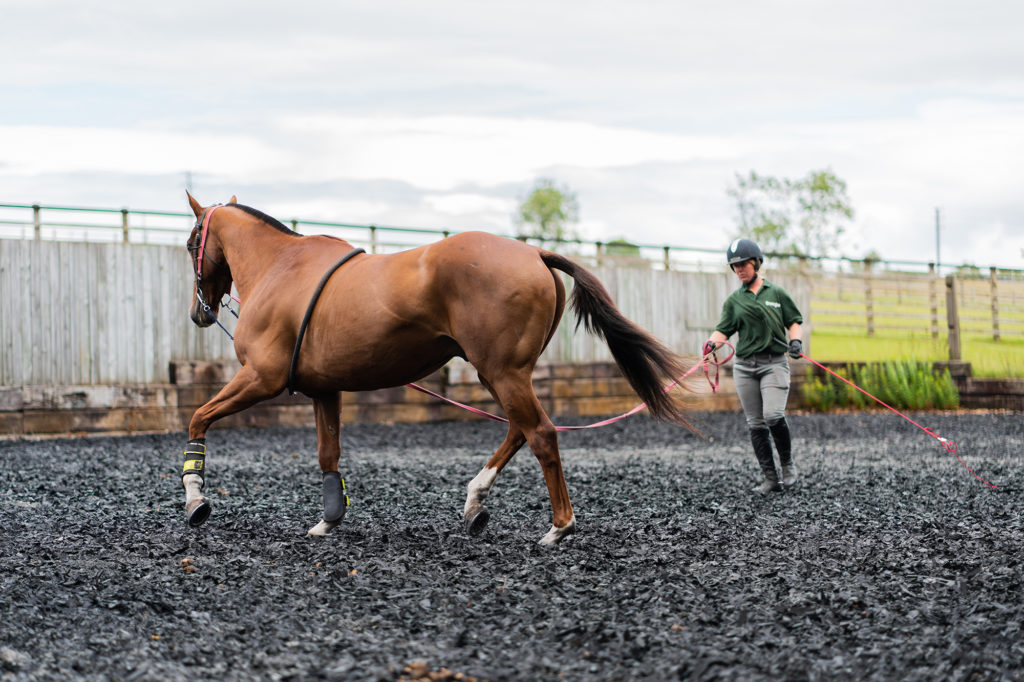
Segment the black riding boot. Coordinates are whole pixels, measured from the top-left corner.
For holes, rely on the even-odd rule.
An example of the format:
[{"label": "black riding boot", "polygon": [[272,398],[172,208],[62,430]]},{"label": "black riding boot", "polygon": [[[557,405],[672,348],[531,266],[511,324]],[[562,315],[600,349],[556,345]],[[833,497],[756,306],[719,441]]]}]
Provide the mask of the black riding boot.
[{"label": "black riding boot", "polygon": [[769,429],[763,428],[757,428],[750,431],[751,439],[756,457],[764,475],[765,479],[761,485],[753,489],[753,492],[764,494],[771,492],[781,491],[782,489],[779,483],[778,474],[775,467]]},{"label": "black riding boot", "polygon": [[785,416],[782,419],[769,425],[772,437],[778,454],[782,472],[781,477],[782,485],[788,487],[794,485],[798,477],[797,470],[792,460],[790,431]]}]

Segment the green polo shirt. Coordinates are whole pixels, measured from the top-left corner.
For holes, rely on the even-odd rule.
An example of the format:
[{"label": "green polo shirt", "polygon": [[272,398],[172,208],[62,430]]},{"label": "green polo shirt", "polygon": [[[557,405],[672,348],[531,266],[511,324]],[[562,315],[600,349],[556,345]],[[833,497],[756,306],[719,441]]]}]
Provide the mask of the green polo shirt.
[{"label": "green polo shirt", "polygon": [[786,347],[773,340],[773,336],[783,341],[788,341],[788,329],[792,324],[804,322],[802,316],[791,297],[781,288],[762,278],[761,287],[756,294],[751,293],[747,285],[742,286],[730,295],[723,305],[722,315],[715,329],[728,337],[739,332],[736,350],[737,357],[745,357],[755,353],[766,352],[785,353]]}]

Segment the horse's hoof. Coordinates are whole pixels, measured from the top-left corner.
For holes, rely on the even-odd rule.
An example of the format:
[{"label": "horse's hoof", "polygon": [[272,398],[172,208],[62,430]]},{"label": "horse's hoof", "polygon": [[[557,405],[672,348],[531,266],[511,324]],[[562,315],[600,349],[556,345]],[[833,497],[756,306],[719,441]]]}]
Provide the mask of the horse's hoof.
[{"label": "horse's hoof", "polygon": [[472,536],[480,535],[486,527],[489,521],[489,512],[485,507],[479,506],[471,516],[467,515],[466,522],[467,532]]},{"label": "horse's hoof", "polygon": [[560,528],[553,525],[546,535],[541,538],[539,544],[547,546],[552,546],[557,544],[567,536],[575,532],[575,518],[573,517],[565,526]]},{"label": "horse's hoof", "polygon": [[307,531],[307,535],[312,536],[325,536],[341,521],[330,522],[322,519],[317,525]]},{"label": "horse's hoof", "polygon": [[186,516],[187,522],[190,527],[197,528],[203,524],[209,517],[212,509],[208,499],[204,498],[198,498],[193,500],[187,505],[186,512]]}]

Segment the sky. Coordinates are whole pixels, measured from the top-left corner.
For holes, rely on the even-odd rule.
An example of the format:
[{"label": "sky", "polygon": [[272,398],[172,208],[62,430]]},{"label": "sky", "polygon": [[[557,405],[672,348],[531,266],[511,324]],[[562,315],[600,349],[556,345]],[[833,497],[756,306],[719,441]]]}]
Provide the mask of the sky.
[{"label": "sky", "polygon": [[586,239],[724,249],[737,233],[738,213],[726,190],[748,172],[794,179],[827,168],[844,181],[855,212],[842,241],[842,255],[921,261],[936,260],[936,209],[940,210],[940,261],[1024,269],[1024,4],[1002,0],[814,2],[565,1],[337,0],[148,3],[135,1],[0,0],[0,202],[184,211],[186,182],[203,205],[226,201],[231,195],[276,217],[514,234],[515,209],[542,176],[575,193],[581,210],[577,231]]}]

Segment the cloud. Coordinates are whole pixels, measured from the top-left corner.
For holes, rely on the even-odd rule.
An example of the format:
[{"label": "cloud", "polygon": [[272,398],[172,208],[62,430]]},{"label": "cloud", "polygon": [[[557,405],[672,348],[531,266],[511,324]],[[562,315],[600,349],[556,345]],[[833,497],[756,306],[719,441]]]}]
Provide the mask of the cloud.
[{"label": "cloud", "polygon": [[585,122],[459,116],[366,118],[321,114],[291,114],[269,121],[274,133],[266,136],[209,132],[187,133],[162,130],[135,130],[50,126],[0,126],[0,147],[7,172],[30,174],[77,171],[159,173],[186,170],[255,181],[284,177],[294,182],[388,179],[407,183],[428,190],[451,190],[467,183],[483,186],[529,181],[544,169],[557,165],[587,169],[634,165],[658,161],[685,161],[737,158],[742,149],[778,147],[774,142],[740,141],[726,137],[674,135],[596,125]]},{"label": "cloud", "polygon": [[511,215],[515,210],[517,202],[511,200],[479,194],[461,193],[454,193],[450,194],[429,194],[424,197],[424,203],[431,209],[440,213],[454,215],[471,215],[483,212],[505,212]]},{"label": "cloud", "polygon": [[[242,130],[261,130],[262,134],[217,132],[218,120],[201,114],[176,124],[199,132],[41,126],[0,126],[0,177],[84,173],[161,178],[189,171],[220,194],[247,193],[263,209],[298,218],[509,232],[515,205],[536,176],[553,176],[578,193],[582,209],[581,233],[595,240],[626,236],[635,241],[715,248],[734,232],[733,207],[725,193],[737,172],[751,171],[797,178],[814,169],[829,167],[847,181],[857,215],[847,237],[848,256],[875,250],[890,258],[927,260],[933,257],[933,212],[939,206],[952,215],[972,215],[975,227],[991,230],[1002,224],[1009,241],[1024,217],[1017,198],[1017,179],[1024,176],[1024,134],[1018,126],[1024,105],[985,99],[945,98],[924,103],[909,115],[834,122],[765,124],[742,135],[675,134],[600,125],[589,122],[483,116],[369,117],[322,113],[253,114]],[[948,247],[982,262],[993,262],[1006,250],[982,251],[992,244],[950,232]],[[181,187],[174,188],[173,199],[177,207]]]},{"label": "cloud", "polygon": [[[625,166],[661,160],[681,161],[738,156],[739,145],[727,137],[675,135],[595,125],[587,122],[461,116],[364,118],[320,114],[285,116],[277,124],[295,146],[303,151],[289,172],[302,177],[336,179],[343,178],[364,179],[389,177],[431,190],[450,190],[466,183],[487,187],[509,182],[526,182],[553,165],[582,168]],[[756,146],[771,147],[768,142]]]},{"label": "cloud", "polygon": [[160,131],[52,126],[0,126],[0,154],[4,173],[24,175],[39,175],[52,173],[101,172],[133,173],[151,175],[203,167],[214,173],[230,176],[265,171],[275,165],[276,151],[257,138],[248,135],[190,134]]},{"label": "cloud", "polygon": [[[925,13],[912,1],[824,4],[811,2],[698,4],[651,0],[636,3],[505,1],[473,4],[408,0],[335,3],[317,0],[290,5],[186,0],[172,5],[114,0],[98,7],[60,0],[45,3],[9,0],[0,29],[0,89],[0,180],[9,200],[179,209],[185,170],[217,201],[238,192],[263,209],[317,219],[465,228],[510,229],[510,208],[538,175],[551,175],[578,193],[586,236],[717,247],[734,227],[726,190],[735,173],[751,170],[794,178],[826,166],[848,181],[857,214],[850,243],[895,258],[928,257],[922,245],[938,205],[950,219],[949,248],[983,262],[1001,259],[1024,223],[1018,185],[1024,157],[1024,41],[1018,39],[1024,5],[989,0],[931,3]],[[953,233],[954,224],[1000,236],[994,241]]]}]

